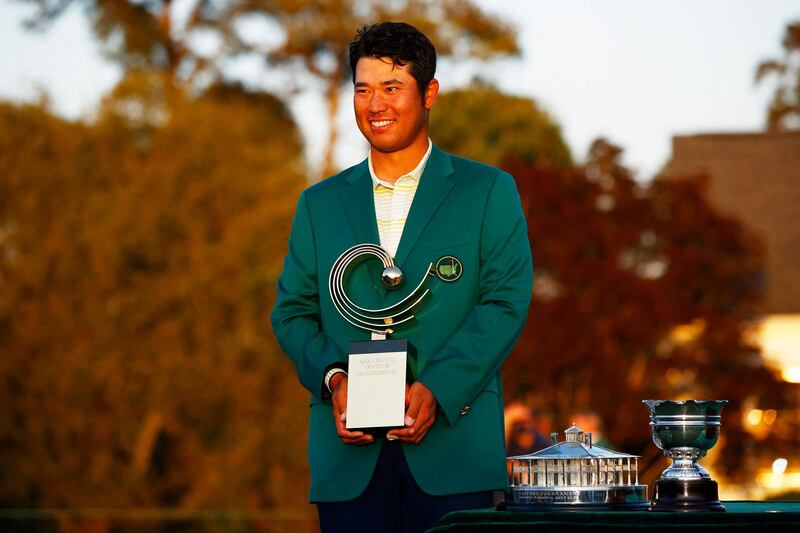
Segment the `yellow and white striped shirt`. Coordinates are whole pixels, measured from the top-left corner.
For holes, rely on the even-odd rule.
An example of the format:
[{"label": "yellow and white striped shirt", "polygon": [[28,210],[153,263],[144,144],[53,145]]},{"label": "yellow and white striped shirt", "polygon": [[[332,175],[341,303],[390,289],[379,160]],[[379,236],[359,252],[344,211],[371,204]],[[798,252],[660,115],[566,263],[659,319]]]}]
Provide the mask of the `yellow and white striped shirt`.
[{"label": "yellow and white striped shirt", "polygon": [[397,179],[394,184],[389,183],[378,178],[374,170],[370,153],[368,160],[368,164],[373,183],[374,201],[380,244],[393,258],[396,254],[408,213],[412,204],[420,179],[432,150],[432,142],[428,138],[428,149],[416,167],[407,174]]}]

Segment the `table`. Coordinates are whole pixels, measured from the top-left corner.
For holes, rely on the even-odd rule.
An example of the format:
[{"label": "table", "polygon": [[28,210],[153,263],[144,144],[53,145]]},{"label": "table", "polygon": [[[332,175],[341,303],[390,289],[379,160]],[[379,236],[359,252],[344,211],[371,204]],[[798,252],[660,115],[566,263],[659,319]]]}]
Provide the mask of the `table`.
[{"label": "table", "polygon": [[589,531],[622,531],[626,530],[655,532],[660,531],[704,531],[741,530],[760,531],[767,530],[800,531],[800,502],[729,501],[725,501],[726,512],[681,513],[656,513],[644,511],[498,511],[491,509],[453,512],[446,515],[430,532],[445,532],[534,531],[538,532]]}]

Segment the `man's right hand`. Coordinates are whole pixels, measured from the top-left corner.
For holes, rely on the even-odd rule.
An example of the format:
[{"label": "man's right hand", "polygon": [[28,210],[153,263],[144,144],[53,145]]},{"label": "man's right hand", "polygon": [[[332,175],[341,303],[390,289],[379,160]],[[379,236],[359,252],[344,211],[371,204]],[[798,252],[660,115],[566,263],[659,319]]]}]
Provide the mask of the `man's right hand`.
[{"label": "man's right hand", "polygon": [[346,424],[347,390],[348,379],[344,373],[338,373],[331,378],[331,382],[333,411],[333,415],[336,426],[337,433],[345,444],[364,445],[374,441],[373,437],[360,431],[347,431]]}]

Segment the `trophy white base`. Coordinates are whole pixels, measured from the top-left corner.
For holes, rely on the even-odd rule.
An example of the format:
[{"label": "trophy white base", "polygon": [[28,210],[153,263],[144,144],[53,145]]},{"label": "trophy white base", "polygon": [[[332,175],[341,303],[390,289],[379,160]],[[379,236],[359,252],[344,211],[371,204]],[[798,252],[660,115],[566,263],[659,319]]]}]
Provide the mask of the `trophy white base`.
[{"label": "trophy white base", "polygon": [[405,410],[405,398],[409,344],[406,339],[399,340],[381,340],[358,342],[351,342],[348,369],[348,390],[346,428],[350,430],[372,430],[380,428],[390,429],[404,426]]}]

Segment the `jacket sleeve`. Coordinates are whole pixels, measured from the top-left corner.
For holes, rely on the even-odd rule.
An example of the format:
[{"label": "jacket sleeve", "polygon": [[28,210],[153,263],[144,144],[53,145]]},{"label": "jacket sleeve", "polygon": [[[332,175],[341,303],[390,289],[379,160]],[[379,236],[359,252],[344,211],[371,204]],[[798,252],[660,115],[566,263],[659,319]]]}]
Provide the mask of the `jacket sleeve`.
[{"label": "jacket sleeve", "polygon": [[503,173],[495,180],[488,196],[480,238],[480,301],[470,312],[462,325],[426,366],[417,379],[432,391],[451,426],[457,422],[462,409],[470,403],[498,370],[518,338],[524,325],[531,297],[532,283],[532,259],[526,224],[515,183],[510,175]]},{"label": "jacket sleeve", "polygon": [[278,295],[271,314],[272,328],[281,347],[294,364],[301,384],[314,395],[324,399],[329,397],[323,383],[325,373],[333,366],[344,366],[345,356],[335,343],[321,329],[320,298],[319,291],[315,239],[305,191],[300,198],[293,222],[283,269],[278,281]]}]

